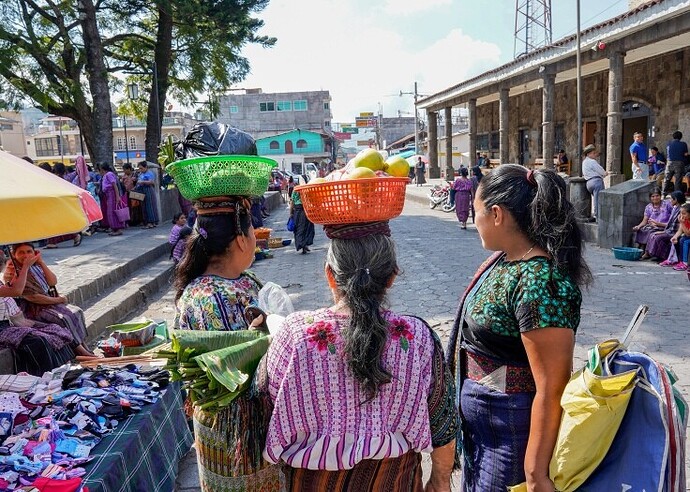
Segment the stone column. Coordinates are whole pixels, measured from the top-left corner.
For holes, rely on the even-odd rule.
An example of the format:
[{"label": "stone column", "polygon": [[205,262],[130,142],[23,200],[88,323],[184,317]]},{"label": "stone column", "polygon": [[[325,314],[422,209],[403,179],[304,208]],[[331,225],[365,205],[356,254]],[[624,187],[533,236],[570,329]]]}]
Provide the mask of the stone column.
[{"label": "stone column", "polygon": [[543,152],[542,156],[545,168],[551,169],[554,168],[554,125],[553,120],[555,92],[555,74],[551,73],[547,71],[543,76],[542,105],[542,130]]},{"label": "stone column", "polygon": [[624,53],[619,51],[613,51],[609,57],[608,111],[607,116],[606,166],[609,176],[605,178],[605,183],[607,187],[620,183],[626,180],[621,168],[622,116]]},{"label": "stone column", "polygon": [[477,98],[473,98],[468,101],[469,137],[469,166],[471,168],[477,165],[476,158],[477,125]]},{"label": "stone column", "polygon": [[438,160],[438,148],[437,129],[438,123],[437,116],[437,112],[431,111],[427,111],[428,129],[428,157],[429,161],[428,178],[440,178],[440,172]]},{"label": "stone column", "polygon": [[500,158],[501,164],[505,164],[509,162],[509,124],[508,120],[509,110],[509,88],[500,88],[499,115],[499,136]]},{"label": "stone column", "polygon": [[452,134],[452,107],[449,106],[444,108],[444,115],[446,143],[445,148],[446,157],[445,168],[446,181],[454,181],[454,170],[452,160],[452,150],[453,145]]}]

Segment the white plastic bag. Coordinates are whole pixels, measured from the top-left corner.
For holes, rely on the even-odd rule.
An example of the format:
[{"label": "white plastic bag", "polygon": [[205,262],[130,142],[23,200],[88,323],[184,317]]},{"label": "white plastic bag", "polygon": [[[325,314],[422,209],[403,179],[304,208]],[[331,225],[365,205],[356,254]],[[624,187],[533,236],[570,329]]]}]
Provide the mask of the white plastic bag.
[{"label": "white plastic bag", "polygon": [[280,286],[272,282],[266,282],[259,292],[259,298],[258,300],[259,306],[265,313],[278,315],[284,317],[294,312],[294,308],[291,299],[285,290]]},{"label": "white plastic bag", "polygon": [[266,323],[270,334],[275,335],[280,328],[285,317],[295,311],[291,299],[285,290],[277,284],[268,281],[259,292],[259,308],[263,310],[267,315]]}]

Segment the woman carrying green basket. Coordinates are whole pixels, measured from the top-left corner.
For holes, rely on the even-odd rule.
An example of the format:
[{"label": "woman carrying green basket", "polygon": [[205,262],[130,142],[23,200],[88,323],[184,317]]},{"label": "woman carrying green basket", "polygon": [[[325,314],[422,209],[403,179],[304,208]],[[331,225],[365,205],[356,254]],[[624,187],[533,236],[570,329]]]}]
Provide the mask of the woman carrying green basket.
[{"label": "woman carrying green basket", "polygon": [[210,177],[227,177],[227,192],[238,191],[237,182],[231,178],[239,173],[232,166],[242,160],[241,166],[251,166],[255,156],[218,156],[205,159],[192,159],[167,166],[185,197],[193,200],[198,215],[191,235],[176,271],[176,302],[177,312],[172,350],[166,353],[173,376],[184,381],[193,407],[195,441],[201,486],[204,491],[251,490],[281,490],[282,486],[278,469],[267,464],[260,455],[265,437],[261,434],[271,413],[251,385],[252,376],[269,342],[262,330],[266,327],[258,307],[258,294],[262,284],[253,274],[247,271],[253,260],[256,241],[250,215],[251,196],[260,192],[261,183],[257,186],[256,180],[241,194],[219,196],[223,191],[217,178],[206,190],[200,185],[190,192],[183,174],[195,172],[194,179],[197,185]]}]

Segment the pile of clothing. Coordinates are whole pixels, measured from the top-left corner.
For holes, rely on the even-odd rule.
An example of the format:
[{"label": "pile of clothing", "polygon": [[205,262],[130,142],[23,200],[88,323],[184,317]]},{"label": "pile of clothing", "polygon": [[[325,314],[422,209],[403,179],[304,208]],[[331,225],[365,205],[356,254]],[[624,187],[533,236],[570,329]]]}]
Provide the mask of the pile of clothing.
[{"label": "pile of clothing", "polygon": [[170,374],[162,369],[144,370],[134,364],[118,369],[101,368],[90,370],[81,368],[72,370],[61,368],[45,374],[41,378],[25,375],[0,376],[0,492],[22,490],[58,490],[66,492],[79,492],[84,490],[81,477],[87,473],[83,465],[89,462],[92,449],[123,420],[141,410],[143,406],[155,403],[169,382]]}]

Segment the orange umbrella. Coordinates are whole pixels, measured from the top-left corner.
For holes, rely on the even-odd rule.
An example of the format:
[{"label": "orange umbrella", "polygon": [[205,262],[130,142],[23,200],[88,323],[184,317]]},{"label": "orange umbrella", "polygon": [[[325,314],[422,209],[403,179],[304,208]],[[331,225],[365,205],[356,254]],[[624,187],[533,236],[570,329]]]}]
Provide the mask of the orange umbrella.
[{"label": "orange umbrella", "polygon": [[2,222],[0,229],[0,244],[8,244],[32,241],[59,235],[79,232],[91,223],[102,219],[102,213],[98,204],[88,192],[24,160],[0,150],[0,215]]}]

